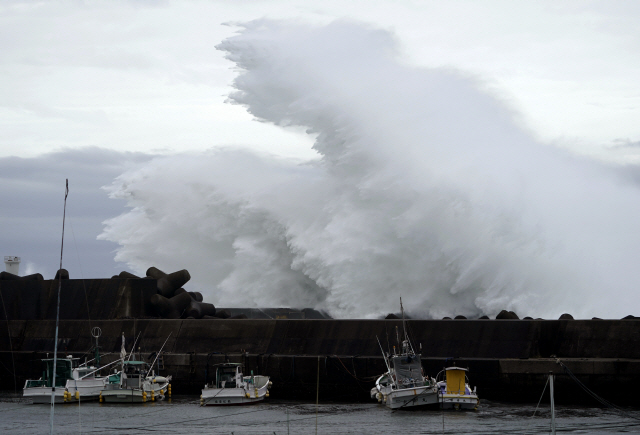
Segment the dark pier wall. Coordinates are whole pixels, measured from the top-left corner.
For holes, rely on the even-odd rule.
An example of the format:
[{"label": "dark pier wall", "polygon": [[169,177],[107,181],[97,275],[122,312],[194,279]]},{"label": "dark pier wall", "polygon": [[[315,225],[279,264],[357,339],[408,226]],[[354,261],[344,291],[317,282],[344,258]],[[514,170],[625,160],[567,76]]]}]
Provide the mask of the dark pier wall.
[{"label": "dark pier wall", "polygon": [[60,319],[104,319],[137,318],[154,316],[148,300],[157,293],[157,279],[64,279],[60,281],[56,280],[0,280],[0,291],[2,295],[2,309],[0,313],[0,320],[55,320],[59,285],[61,285],[60,298]]},{"label": "dark pier wall", "polygon": [[[91,329],[97,325],[102,331],[99,343],[107,361],[118,357],[123,332],[129,350],[135,338],[139,336],[138,346],[145,357],[159,350],[168,337],[162,364],[164,373],[173,375],[175,391],[198,394],[212,365],[226,360],[245,363],[247,374],[250,370],[272,376],[274,383],[273,396],[303,399],[314,399],[318,368],[320,368],[321,400],[367,400],[374,378],[385,370],[376,335],[385,349],[395,343],[395,328],[403,328],[400,320],[237,320],[205,319],[168,320],[161,319],[92,320],[61,320],[59,332],[59,352],[81,357],[92,347]],[[603,396],[615,390],[617,396],[609,398],[619,404],[640,404],[640,399],[632,394],[640,385],[640,320],[409,320],[407,326],[416,347],[422,343],[423,363],[427,374],[433,376],[454,358],[457,364],[469,368],[471,382],[484,398],[537,401],[550,370],[558,373],[558,394],[575,400],[587,395],[578,389],[555,362],[558,357],[588,386]],[[13,372],[17,375],[15,385],[21,389],[25,378],[39,377],[41,358],[54,349],[55,320],[9,320],[0,323],[0,388],[14,390]]]},{"label": "dark pier wall", "polygon": [[[174,375],[174,391],[198,395],[213,364],[227,360],[245,363],[246,371],[270,375],[274,381],[273,396],[314,400],[319,370],[321,400],[369,400],[368,392],[377,376],[386,370],[376,336],[385,350],[391,350],[396,341],[396,328],[403,329],[401,320],[278,319],[278,317],[316,315],[306,311],[268,310],[275,319],[157,319],[149,302],[158,290],[157,278],[115,278],[109,279],[83,280],[0,280],[1,309],[0,317],[0,389],[21,389],[26,379],[40,377],[42,359],[53,352],[58,287],[61,282],[60,326],[58,347],[60,354],[86,355],[95,343],[91,336],[91,328],[98,327],[103,331],[98,341],[106,363],[118,357],[124,332],[128,351],[137,337],[137,347],[146,359],[167,341],[161,361],[162,373]],[[587,397],[555,362],[557,357],[590,388],[617,404],[640,405],[640,397],[634,394],[640,387],[640,320],[408,320],[407,328],[416,348],[422,345],[423,364],[426,374],[434,377],[444,366],[455,363],[470,369],[470,380],[484,398],[503,400],[538,400],[550,370],[557,374],[557,397],[575,402]]]},{"label": "dark pier wall", "polygon": [[[175,353],[208,353],[213,352],[292,355],[342,355],[381,356],[377,336],[385,350],[392,349],[396,342],[395,328],[403,328],[400,320],[302,320],[282,319],[278,320],[202,319],[147,319],[91,320],[60,320],[59,346],[73,352],[82,352],[91,347],[90,329],[98,325],[102,330],[100,344],[105,352],[119,352],[123,332],[129,346],[139,334],[139,344],[150,352],[159,349],[168,336],[165,351]],[[640,320],[561,321],[557,320],[410,320],[406,322],[415,346],[423,345],[423,357],[454,358],[595,358],[640,359]],[[0,327],[0,350],[10,350],[7,334],[10,329],[13,351],[53,351],[55,320],[11,320]]]}]

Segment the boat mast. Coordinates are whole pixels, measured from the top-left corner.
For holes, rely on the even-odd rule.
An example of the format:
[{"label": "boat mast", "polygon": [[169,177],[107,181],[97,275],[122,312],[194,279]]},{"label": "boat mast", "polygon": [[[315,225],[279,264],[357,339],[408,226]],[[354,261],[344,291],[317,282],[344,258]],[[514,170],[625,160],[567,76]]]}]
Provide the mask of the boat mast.
[{"label": "boat mast", "polygon": [[[402,320],[404,335],[404,340],[407,344],[408,348],[407,349],[407,353],[411,353],[415,354],[408,336],[406,325],[406,323],[403,306],[401,296],[400,299],[400,304],[401,308]],[[404,348],[403,351],[404,353]]]},{"label": "boat mast", "polygon": [[53,434],[54,411],[55,401],[55,393],[57,369],[57,354],[58,342],[59,320],[60,297],[61,291],[62,273],[60,272],[62,269],[63,247],[64,239],[64,227],[66,215],[66,202],[68,194],[68,178],[66,181],[63,213],[62,238],[61,246],[60,263],[58,277],[58,290],[57,299],[56,320],[56,324],[54,342],[54,349],[53,372],[52,380],[51,401],[50,424],[50,434]]},{"label": "boat mast", "polygon": [[96,366],[100,368],[100,353],[99,349],[100,349],[98,340],[101,335],[101,329],[97,326],[91,329],[91,335],[95,338],[96,342],[95,349],[95,354],[94,359],[96,362]]}]

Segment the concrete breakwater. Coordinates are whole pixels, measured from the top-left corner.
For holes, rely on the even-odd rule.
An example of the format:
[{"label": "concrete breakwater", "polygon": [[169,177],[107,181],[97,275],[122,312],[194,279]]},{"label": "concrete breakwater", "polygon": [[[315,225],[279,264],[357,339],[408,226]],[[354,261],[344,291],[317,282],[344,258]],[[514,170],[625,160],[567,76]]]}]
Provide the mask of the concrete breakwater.
[{"label": "concrete breakwater", "polygon": [[[177,319],[126,319],[122,320],[64,320],[60,321],[59,346],[60,354],[87,355],[93,344],[90,332],[96,326],[102,329],[99,344],[107,362],[118,357],[123,332],[129,349],[138,335],[138,347],[144,358],[150,358],[169,336],[160,364],[162,374],[173,374],[174,392],[197,395],[213,365],[224,361],[243,362],[248,372],[267,374],[274,380],[273,395],[281,398],[314,399],[319,371],[321,400],[367,401],[375,377],[385,370],[376,336],[380,338],[385,349],[395,343],[395,327],[402,328],[399,320],[333,320]],[[636,389],[640,386],[640,348],[637,344],[640,327],[640,320],[409,320],[407,324],[415,344],[423,346],[423,362],[426,373],[433,377],[447,364],[469,367],[471,384],[477,386],[482,398],[498,400],[537,400],[542,392],[548,372],[558,373],[557,397],[574,402],[586,401],[588,398],[554,361],[559,357],[581,381],[594,391],[617,404],[639,405]],[[39,360],[52,352],[55,320],[8,320],[0,330],[0,361],[1,365],[0,388],[8,390],[22,387],[26,378],[38,377],[41,371]]]}]

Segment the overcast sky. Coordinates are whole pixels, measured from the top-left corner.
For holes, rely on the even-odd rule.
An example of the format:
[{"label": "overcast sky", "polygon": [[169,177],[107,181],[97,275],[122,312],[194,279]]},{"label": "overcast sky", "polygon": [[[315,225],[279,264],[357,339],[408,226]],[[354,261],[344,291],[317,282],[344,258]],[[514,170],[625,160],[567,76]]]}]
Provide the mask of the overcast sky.
[{"label": "overcast sky", "polygon": [[298,1],[52,1],[42,2],[6,0],[0,4],[0,155],[29,157],[65,147],[98,146],[114,150],[170,153],[183,150],[203,150],[214,146],[236,144],[291,155],[308,155],[311,138],[255,121],[241,107],[224,104],[234,73],[232,66],[214,46],[238,29],[229,24],[263,17],[325,23],[337,19],[359,20],[395,33],[406,62],[420,66],[456,68],[481,78],[491,90],[520,113],[524,124],[540,138],[581,153],[619,159],[636,155],[636,149],[622,146],[640,143],[640,91],[636,82],[640,74],[640,3],[631,1],[356,1],[327,0],[320,2]]},{"label": "overcast sky", "polygon": [[109,277],[128,266],[114,261],[116,242],[97,240],[106,220],[126,212],[124,200],[109,199],[104,188],[126,170],[143,165],[155,156],[202,152],[218,147],[241,147],[275,155],[302,159],[315,158],[314,137],[297,128],[284,128],[254,119],[243,106],[226,102],[238,71],[216,46],[240,30],[235,24],[261,18],[293,20],[300,23],[325,24],[338,20],[356,21],[388,32],[395,38],[401,63],[414,67],[450,69],[475,79],[482,89],[506,104],[521,127],[538,141],[609,163],[632,164],[640,163],[640,27],[640,2],[625,1],[374,1],[368,0],[282,1],[13,1],[0,2],[0,178],[2,182],[0,226],[1,254],[22,256],[21,274],[40,272],[50,279],[57,269],[65,178],[71,180],[64,264],[75,278]]}]

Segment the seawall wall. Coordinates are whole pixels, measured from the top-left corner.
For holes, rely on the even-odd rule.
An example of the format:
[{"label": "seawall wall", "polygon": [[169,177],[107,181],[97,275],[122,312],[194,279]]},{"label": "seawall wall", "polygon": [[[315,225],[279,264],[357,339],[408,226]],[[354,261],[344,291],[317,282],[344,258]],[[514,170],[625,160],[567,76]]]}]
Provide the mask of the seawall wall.
[{"label": "seawall wall", "polygon": [[[129,350],[137,336],[137,347],[145,358],[159,350],[168,336],[161,362],[163,374],[173,374],[175,392],[198,394],[213,364],[227,360],[244,363],[247,370],[272,376],[274,382],[273,397],[314,399],[319,367],[322,398],[326,400],[353,400],[366,401],[375,377],[385,371],[377,336],[385,349],[393,349],[396,327],[403,328],[399,320],[313,320],[123,319],[119,320],[64,320],[60,322],[59,347],[61,354],[86,355],[94,343],[89,331],[96,326],[102,330],[99,344],[107,362],[118,357],[123,333]],[[416,347],[422,345],[423,364],[427,374],[434,376],[445,366],[453,363],[470,369],[470,379],[484,398],[499,400],[524,400],[535,401],[539,398],[550,370],[558,374],[558,396],[574,402],[589,399],[555,362],[558,357],[590,388],[617,404],[640,404],[634,392],[640,383],[640,320],[408,320],[407,326]],[[0,389],[22,388],[25,379],[40,376],[40,359],[53,352],[55,320],[9,320],[0,327],[0,358],[3,374],[0,378]]]},{"label": "seawall wall", "polygon": [[[401,320],[372,320],[294,319],[290,317],[323,317],[312,310],[258,310],[260,314],[275,319],[158,319],[149,301],[158,291],[158,280],[153,278],[133,278],[126,274],[108,279],[82,280],[60,280],[24,279],[0,280],[0,373],[0,389],[20,390],[26,379],[40,377],[41,359],[53,353],[57,291],[61,284],[60,322],[58,348],[60,353],[81,357],[88,355],[95,342],[91,335],[92,328],[100,327],[99,345],[107,363],[118,357],[124,332],[128,351],[137,337],[136,348],[146,359],[159,350],[169,336],[160,361],[161,373],[174,375],[174,391],[198,395],[213,365],[227,360],[246,364],[246,371],[270,375],[274,382],[273,397],[314,400],[319,371],[321,400],[370,400],[368,392],[385,367],[377,337],[385,351],[393,351],[397,328],[402,329]],[[538,400],[550,371],[558,374],[557,397],[575,401],[588,398],[555,362],[558,357],[590,388],[617,404],[640,404],[640,397],[634,393],[640,386],[640,319],[623,320],[408,320],[406,324],[415,347],[422,345],[423,364],[426,374],[434,376],[447,365],[454,364],[470,368],[470,384],[477,386],[481,397],[499,400]]]}]

